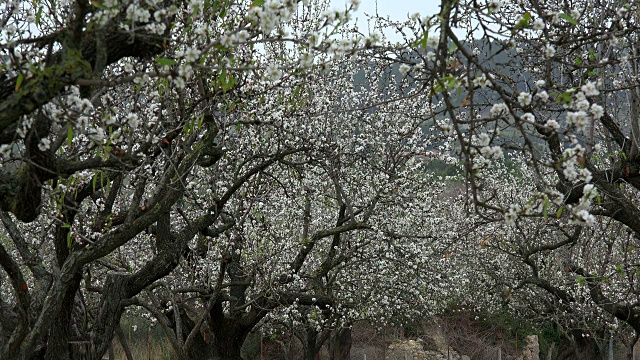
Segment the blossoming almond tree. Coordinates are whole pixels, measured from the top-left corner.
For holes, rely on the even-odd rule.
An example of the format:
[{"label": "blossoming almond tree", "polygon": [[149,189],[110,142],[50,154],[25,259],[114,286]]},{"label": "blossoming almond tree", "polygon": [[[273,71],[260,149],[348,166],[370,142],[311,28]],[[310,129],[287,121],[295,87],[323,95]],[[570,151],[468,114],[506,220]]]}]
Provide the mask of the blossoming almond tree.
[{"label": "blossoming almond tree", "polygon": [[[524,231],[515,250],[528,267],[532,277],[524,283],[558,294],[545,285],[535,257],[545,253],[569,251],[576,244],[591,244],[594,235],[611,247],[591,253],[601,257],[595,263],[604,264],[613,256],[630,259],[640,233],[638,198],[638,100],[636,76],[637,6],[634,2],[600,2],[542,3],[535,1],[444,1],[439,16],[421,20],[422,31],[415,42],[416,54],[408,59],[411,70],[408,75],[423,81],[443,114],[437,121],[443,132],[457,141],[459,153],[464,160],[470,192],[480,216],[488,222],[502,221],[517,233],[532,227],[558,229],[545,235]],[[609,315],[639,331],[637,293],[632,281],[622,295],[613,288],[604,292],[608,272],[579,256],[566,258],[555,266],[561,267],[587,287],[589,299]],[[509,202],[494,166],[509,161],[516,155],[524,159],[525,172],[534,171],[527,185]],[[633,272],[635,261],[619,263],[622,272]],[[628,239],[617,231],[618,226],[635,236]],[[602,232],[594,232],[584,227],[601,226]],[[540,245],[538,236],[550,237]]]},{"label": "blossoming almond tree", "polygon": [[[453,302],[477,307],[491,313],[507,313],[517,319],[524,319],[542,329],[551,327],[564,338],[555,346],[560,358],[576,357],[592,359],[601,358],[612,336],[629,344],[634,343],[635,331],[629,324],[609,313],[611,303],[633,302],[636,296],[634,292],[635,271],[632,264],[637,263],[637,256],[629,249],[635,238],[620,224],[597,217],[593,226],[587,227],[567,223],[564,219],[550,216],[542,223],[536,216],[519,217],[516,227],[503,221],[466,216],[472,230],[458,234],[463,240],[452,243],[450,250],[453,255],[445,262],[442,270],[451,286],[448,296]],[[530,193],[535,191],[535,179],[538,175],[521,160],[515,158],[510,166],[495,163],[483,181],[484,190],[496,193],[491,203],[504,207],[514,203],[527,203]],[[601,280],[595,287],[595,279],[585,274],[598,274]],[[451,223],[463,223],[452,218]],[[581,269],[578,275],[572,269]],[[608,299],[606,303],[601,302],[604,297]]]},{"label": "blossoming almond tree", "polygon": [[[418,170],[422,163],[413,155],[424,153],[424,138],[420,125],[430,109],[419,103],[383,102],[397,88],[393,83],[382,92],[376,89],[382,72],[387,71],[386,64],[367,69],[372,61],[366,57],[358,61],[350,59],[315,77],[313,82],[293,82],[292,89],[274,89],[271,99],[248,99],[227,115],[235,126],[223,140],[227,151],[215,165],[194,171],[194,181],[188,187],[195,196],[182,200],[181,211],[198,213],[202,205],[225,196],[228,190],[224,185],[236,179],[235,170],[261,158],[273,148],[295,146],[303,150],[256,174],[229,196],[218,227],[189,245],[187,259],[165,280],[168,284],[137,298],[136,303],[151,313],[166,330],[176,352],[196,357],[210,350],[229,358],[240,357],[240,346],[251,330],[260,323],[275,321],[283,323],[290,314],[304,313],[314,326],[307,328],[307,358],[314,357],[322,344],[320,333],[328,334],[359,319],[389,316],[392,304],[394,313],[405,313],[405,319],[419,310],[422,286],[406,288],[408,302],[392,294],[410,282],[411,274],[422,271],[426,244],[435,236],[428,233],[438,217],[429,209],[441,187]],[[354,88],[353,76],[362,71],[366,81]],[[371,103],[379,105],[375,112],[368,110]],[[304,322],[295,317],[297,326]],[[297,90],[300,96],[290,98]]]},{"label": "blossoming almond tree", "polygon": [[[1,300],[2,358],[71,358],[84,351],[92,358],[100,358],[109,345],[125,307],[143,301],[135,296],[173,271],[195,237],[216,237],[238,224],[243,206],[251,207],[234,197],[238,191],[251,198],[244,186],[255,180],[259,191],[273,166],[294,170],[309,160],[313,146],[314,128],[286,122],[297,106],[313,100],[313,94],[303,88],[310,70],[332,61],[332,57],[352,54],[358,49],[373,48],[376,37],[352,37],[340,41],[334,36],[356,4],[346,5],[345,10],[324,11],[322,4],[265,1],[243,2],[211,1],[182,3],[158,2],[17,2],[3,4],[1,44],[3,74],[0,85],[0,152],[2,156],[0,209],[6,233],[0,246],[0,264],[7,274],[13,292]],[[342,231],[363,226],[353,219]],[[137,250],[133,266],[126,250]]]}]

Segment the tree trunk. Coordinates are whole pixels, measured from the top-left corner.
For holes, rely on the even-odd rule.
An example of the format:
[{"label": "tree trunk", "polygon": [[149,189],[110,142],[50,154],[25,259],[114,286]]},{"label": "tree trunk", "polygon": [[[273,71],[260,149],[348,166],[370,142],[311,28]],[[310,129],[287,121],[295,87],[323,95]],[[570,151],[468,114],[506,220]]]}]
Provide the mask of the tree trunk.
[{"label": "tree trunk", "polygon": [[70,348],[70,340],[85,340],[83,339],[72,339],[72,333],[71,324],[75,297],[79,287],[81,278],[80,274],[76,274],[73,280],[73,284],[66,293],[63,299],[63,305],[57,320],[53,323],[47,340],[46,351],[46,358],[53,360],[57,359],[62,360],[77,359],[83,355],[75,353],[76,348]]},{"label": "tree trunk", "polygon": [[599,360],[603,359],[604,355],[600,350],[600,348],[595,340],[591,337],[583,337],[580,329],[572,331],[574,340],[566,339],[564,343],[559,346],[557,360]]},{"label": "tree trunk", "polygon": [[215,358],[222,360],[241,360],[241,348],[251,329],[246,329],[236,323],[232,323],[229,319],[225,319],[223,326],[218,328],[219,331],[214,330],[215,334],[215,339],[214,343],[215,349]]},{"label": "tree trunk", "polygon": [[319,349],[317,347],[317,333],[312,329],[307,329],[304,333],[303,339],[302,344],[303,342],[303,360],[315,360]]},{"label": "tree trunk", "polygon": [[344,327],[346,328],[341,328],[334,331],[329,342],[329,352],[330,360],[350,360],[350,353],[352,342],[351,334],[351,328]]},{"label": "tree trunk", "polygon": [[215,351],[215,358],[222,360],[241,360],[241,348],[246,338],[254,326],[246,326],[238,319],[231,317],[225,317],[222,307],[222,302],[220,301],[211,308],[211,322],[212,328],[215,338],[213,344]]},{"label": "tree trunk", "polygon": [[552,360],[553,358],[553,354],[556,344],[557,343],[553,342],[552,343],[547,352],[547,355],[546,360]]},{"label": "tree trunk", "polygon": [[[208,329],[202,328],[200,332],[196,334],[192,344],[188,349],[183,349],[183,353],[187,355],[181,357],[178,353],[178,358],[182,359],[197,360],[214,358],[215,353],[213,343],[210,338],[210,336],[203,336]],[[180,318],[182,325],[182,334],[175,334],[179,337],[186,339],[196,324],[187,314],[184,308],[180,307],[179,309],[180,313]],[[176,325],[174,320],[175,316],[172,312],[167,315],[170,323],[169,327],[174,331],[176,331]],[[175,310],[178,307],[174,307]]]},{"label": "tree trunk", "polygon": [[124,353],[127,359],[128,360],[133,360],[133,357],[127,341],[123,332],[120,326],[117,326],[115,329],[116,334],[121,344]]},{"label": "tree trunk", "polygon": [[125,286],[129,275],[125,273],[108,273],[103,290],[104,292],[99,304],[99,312],[94,324],[92,335],[93,356],[99,359],[105,354],[114,337],[115,329],[120,326],[120,319],[123,309],[121,301],[127,298]]}]

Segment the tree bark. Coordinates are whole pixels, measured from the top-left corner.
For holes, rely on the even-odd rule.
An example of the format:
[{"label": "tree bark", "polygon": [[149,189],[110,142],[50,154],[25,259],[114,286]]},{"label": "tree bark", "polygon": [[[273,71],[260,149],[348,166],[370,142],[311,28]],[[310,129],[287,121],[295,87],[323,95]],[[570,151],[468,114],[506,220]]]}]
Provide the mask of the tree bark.
[{"label": "tree bark", "polygon": [[67,290],[63,300],[63,305],[56,322],[54,322],[51,328],[47,339],[46,352],[46,358],[53,360],[57,359],[61,360],[76,359],[80,358],[79,354],[74,353],[75,348],[70,348],[69,343],[72,340],[89,340],[87,339],[72,339],[72,331],[71,326],[72,318],[75,302],[76,293],[79,289],[81,278],[80,274],[76,274],[73,280],[73,285]]},{"label": "tree bark", "polygon": [[[39,109],[61,93],[69,85],[73,85],[83,78],[90,79],[93,75],[92,66],[96,66],[101,53],[106,56],[101,67],[114,63],[127,56],[146,58],[162,52],[165,39],[162,35],[138,33],[133,36],[125,31],[114,28],[108,29],[104,28],[86,34],[80,49],[69,48],[64,43],[62,50],[54,54],[44,70],[24,80],[20,90],[15,89],[17,77],[0,80],[0,144],[8,144],[14,141],[16,130],[20,123],[22,116],[33,114]],[[41,193],[42,185],[45,181],[68,173],[67,168],[70,164],[56,157],[52,151],[38,151],[37,146],[40,139],[50,132],[51,120],[41,115],[37,119],[24,142],[28,149],[33,148],[26,156],[27,162],[12,171],[0,171],[0,210],[12,212],[20,221],[33,222],[41,211]],[[104,37],[105,48],[96,48],[97,36]],[[38,122],[42,122],[42,126],[36,127]]]},{"label": "tree bark", "polygon": [[245,326],[242,322],[237,319],[226,317],[223,312],[222,301],[218,301],[212,308],[211,313],[212,328],[215,338],[213,344],[215,348],[215,358],[222,360],[241,360],[241,348],[244,341],[254,326]]},{"label": "tree bark", "polygon": [[598,360],[602,359],[604,355],[600,350],[600,348],[595,340],[591,337],[586,337],[582,336],[582,332],[579,328],[571,332],[573,339],[565,339],[565,342],[559,346],[557,360]]},{"label": "tree bark", "polygon": [[316,347],[317,341],[317,332],[312,329],[308,329],[304,332],[303,339],[303,360],[315,360],[319,350],[317,346]]},{"label": "tree bark", "polygon": [[350,360],[350,352],[352,343],[352,339],[351,337],[352,333],[351,328],[346,327],[335,330],[332,335],[329,342],[329,352],[330,360]]},{"label": "tree bark", "polygon": [[128,274],[114,273],[110,273],[107,277],[103,290],[103,294],[99,306],[99,312],[91,336],[93,348],[93,358],[98,359],[102,357],[107,350],[109,345],[112,341],[115,329],[120,326],[120,319],[123,309],[122,300],[127,298],[127,291],[126,287],[128,278]]},{"label": "tree bark", "polygon": [[117,336],[119,341],[120,342],[124,353],[127,359],[128,360],[133,360],[133,357],[127,341],[123,331],[121,327],[117,326],[115,330]]}]

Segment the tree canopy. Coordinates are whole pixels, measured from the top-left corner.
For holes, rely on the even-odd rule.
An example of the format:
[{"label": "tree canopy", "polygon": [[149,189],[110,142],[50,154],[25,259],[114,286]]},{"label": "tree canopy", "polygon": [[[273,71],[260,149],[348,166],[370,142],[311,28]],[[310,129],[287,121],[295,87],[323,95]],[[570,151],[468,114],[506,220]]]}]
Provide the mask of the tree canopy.
[{"label": "tree canopy", "polygon": [[[628,338],[640,332],[638,276],[640,145],[640,95],[637,79],[637,4],[614,1],[581,1],[560,3],[442,0],[439,14],[409,14],[404,22],[372,17],[376,32],[364,32],[350,21],[359,0],[333,10],[326,1],[259,0],[123,1],[38,1],[8,1],[0,6],[0,214],[3,230],[0,234],[0,359],[77,358],[81,350],[100,360],[120,331],[120,320],[134,314],[151,319],[161,327],[179,359],[213,358],[238,359],[243,341],[257,328],[294,333],[304,345],[306,359],[312,359],[328,338],[337,359],[351,324],[361,319],[377,325],[405,325],[457,302],[556,324],[575,345],[590,335],[579,356],[596,358],[602,340],[613,334]],[[386,41],[384,31],[398,31],[401,42]],[[442,163],[462,171],[441,172]]]}]

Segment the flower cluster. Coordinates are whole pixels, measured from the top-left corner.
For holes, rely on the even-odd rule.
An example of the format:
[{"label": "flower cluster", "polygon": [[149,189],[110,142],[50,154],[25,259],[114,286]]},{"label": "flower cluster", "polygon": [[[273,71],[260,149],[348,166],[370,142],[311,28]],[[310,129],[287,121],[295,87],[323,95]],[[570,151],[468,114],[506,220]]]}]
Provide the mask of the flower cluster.
[{"label": "flower cluster", "polygon": [[581,144],[576,144],[574,147],[565,149],[563,152],[564,161],[562,162],[563,174],[568,181],[576,182],[579,181],[587,183],[591,181],[592,175],[588,169],[584,167],[585,159],[585,149]]}]

